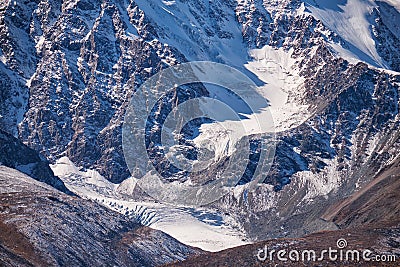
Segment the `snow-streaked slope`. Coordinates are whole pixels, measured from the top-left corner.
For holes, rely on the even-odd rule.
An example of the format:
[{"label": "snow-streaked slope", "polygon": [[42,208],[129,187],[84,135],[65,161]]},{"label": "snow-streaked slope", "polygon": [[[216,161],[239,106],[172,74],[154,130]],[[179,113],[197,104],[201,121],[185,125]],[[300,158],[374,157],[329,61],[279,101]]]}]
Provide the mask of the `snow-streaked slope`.
[{"label": "snow-streaked slope", "polygon": [[376,4],[372,1],[368,0],[353,0],[349,1],[337,0],[333,1],[329,0],[318,1],[312,0],[306,0],[306,12],[310,12],[314,17],[322,21],[324,25],[337,34],[352,46],[348,48],[344,48],[338,45],[334,45],[334,48],[343,56],[353,58],[360,61],[364,61],[372,65],[382,67],[386,67],[385,63],[379,55],[375,46],[375,40],[372,34],[371,25],[373,23],[373,19],[371,15]]},{"label": "snow-streaked slope", "polygon": [[238,66],[246,57],[246,50],[243,44],[241,30],[236,20],[234,12],[228,13],[229,3],[225,3],[221,1],[211,1],[207,0],[195,1],[168,1],[138,0],[135,1],[138,6],[152,21],[158,28],[157,32],[161,41],[179,49],[189,61],[209,60],[229,63]]},{"label": "snow-streaked slope", "polygon": [[399,13],[400,11],[400,1],[396,0],[382,0],[380,1],[385,2],[392,6],[396,8]]},{"label": "snow-streaked slope", "polygon": [[232,218],[227,215],[223,215],[214,210],[206,209],[178,208],[152,202],[148,202],[129,200],[118,192],[124,191],[117,188],[118,186],[125,187],[125,192],[131,192],[134,186],[134,182],[131,183],[127,180],[120,185],[113,184],[105,179],[95,171],[80,171],[68,158],[64,157],[51,166],[55,174],[60,177],[71,191],[84,198],[92,199],[109,208],[123,214],[138,220],[143,224],[154,229],[160,230],[170,235],[182,243],[209,251],[217,251],[236,246],[248,243],[244,232]]}]

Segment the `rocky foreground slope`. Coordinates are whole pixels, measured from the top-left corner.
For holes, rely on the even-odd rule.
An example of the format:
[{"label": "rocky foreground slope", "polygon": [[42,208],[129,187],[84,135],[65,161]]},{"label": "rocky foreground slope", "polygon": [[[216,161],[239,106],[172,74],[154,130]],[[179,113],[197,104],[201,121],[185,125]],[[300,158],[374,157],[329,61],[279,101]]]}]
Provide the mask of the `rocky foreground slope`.
[{"label": "rocky foreground slope", "polygon": [[[359,191],[327,208],[322,219],[334,223],[339,230],[318,232],[297,238],[274,239],[238,247],[215,253],[210,253],[181,262],[174,263],[167,266],[268,266],[276,264],[280,266],[385,266],[398,266],[400,259],[400,210],[399,205],[400,196],[399,192],[400,188],[399,164],[382,172],[377,179],[368,184]],[[301,251],[310,250],[315,250],[318,259],[322,250],[331,248],[339,250],[337,243],[339,239],[345,239],[347,244],[342,250],[356,250],[360,251],[360,260],[350,257],[346,260],[339,260],[339,255],[336,260],[331,260],[326,253],[324,260],[308,261],[278,261],[276,254],[271,261],[268,256],[264,260],[264,247],[268,247],[268,251],[284,249],[288,251],[293,250]],[[361,252],[366,249],[371,250],[371,255],[386,257],[368,261],[363,260]],[[256,257],[261,248],[262,252],[260,256],[261,260]],[[288,258],[287,254],[283,257]]]}]

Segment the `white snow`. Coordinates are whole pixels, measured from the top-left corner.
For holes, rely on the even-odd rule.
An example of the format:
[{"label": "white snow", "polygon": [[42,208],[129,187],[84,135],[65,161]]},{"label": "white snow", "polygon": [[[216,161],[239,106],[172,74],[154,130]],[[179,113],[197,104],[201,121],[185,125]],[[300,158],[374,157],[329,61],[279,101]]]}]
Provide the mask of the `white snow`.
[{"label": "white snow", "polygon": [[37,51],[37,53],[41,53],[40,52],[42,49],[43,45],[45,41],[45,37],[44,36],[40,36],[38,39],[37,43],[36,43],[35,47]]},{"label": "white snow", "polygon": [[166,216],[151,226],[152,228],[160,230],[167,233],[183,243],[196,247],[198,247],[204,250],[213,252],[250,243],[245,241],[244,233],[238,233],[237,230],[227,226],[213,226],[204,222],[202,222],[193,217],[188,214],[180,214],[178,219],[177,217],[178,213],[171,216]]},{"label": "white snow", "polygon": [[120,184],[114,184],[108,181],[97,172],[92,170],[80,171],[66,156],[58,160],[55,165],[50,165],[54,173],[63,180],[69,190],[84,198],[91,199],[115,211],[131,216],[140,220],[142,224],[146,225],[154,229],[160,230],[170,235],[185,244],[200,248],[207,251],[217,251],[249,243],[246,239],[245,233],[231,217],[219,214],[218,211],[201,208],[177,208],[162,204],[151,202],[140,202],[126,199],[122,193],[132,193],[134,187],[137,181],[133,178],[129,178]]},{"label": "white snow", "polygon": [[373,9],[376,5],[372,0],[358,0],[344,1],[338,0],[334,1],[330,0],[317,1],[313,0],[306,0],[306,12],[308,11],[316,18],[322,21],[324,25],[337,34],[353,46],[348,49],[340,48],[339,45],[333,45],[333,48],[344,57],[364,61],[372,65],[380,67],[385,67],[385,65],[378,53],[375,47],[375,41],[371,31],[372,18],[371,14]]},{"label": "white snow", "polygon": [[172,0],[163,0],[162,2],[163,4],[169,6],[177,4],[176,3],[176,1],[172,1],[174,0],[170,1]]},{"label": "white snow", "polygon": [[132,211],[138,219],[144,224],[154,229],[160,230],[170,235],[185,244],[203,249],[207,251],[217,251],[249,243],[246,239],[244,232],[229,224],[235,224],[230,217],[222,216],[213,210],[203,209],[178,208],[156,203],[127,201],[110,198],[104,198],[97,196],[96,198],[98,202],[118,212],[131,214]]},{"label": "white snow", "polygon": [[66,177],[70,177],[70,179],[80,179],[83,183],[108,190],[113,191],[118,187],[112,183],[107,180],[96,171],[92,170],[81,171],[70,161],[68,157],[62,157],[53,165],[51,167],[55,175],[65,179]]},{"label": "white snow", "polygon": [[[193,141],[196,146],[204,148],[208,147],[210,151],[215,151],[215,162],[223,156],[230,155],[234,152],[235,144],[244,136],[263,133],[284,131],[296,127],[309,118],[308,106],[299,104],[295,101],[301,98],[302,90],[302,85],[305,79],[299,76],[299,71],[296,67],[296,60],[302,60],[292,58],[292,50],[287,52],[283,49],[276,49],[269,46],[266,46],[260,49],[254,49],[249,52],[253,60],[247,62],[244,66],[249,71],[256,75],[258,79],[265,83],[257,88],[258,95],[265,98],[268,101],[269,107],[261,107],[262,103],[255,102],[256,105],[260,104],[260,109],[253,113],[249,112],[248,107],[235,96],[228,93],[222,89],[211,85],[205,84],[205,85],[211,96],[215,101],[210,100],[201,107],[207,108],[207,104],[209,105],[207,113],[211,113],[217,117],[221,117],[225,116],[226,119],[215,123],[203,124],[200,128],[200,133]],[[226,105],[218,105],[219,101],[234,109],[234,112],[242,115],[247,118],[241,119],[233,119],[234,116],[225,109]],[[272,118],[268,114],[272,114]]]},{"label": "white snow", "polygon": [[297,147],[293,147],[293,151],[297,153],[298,154],[302,153],[301,152],[301,150]]},{"label": "white snow", "polygon": [[296,127],[306,120],[309,116],[307,109],[308,105],[300,105],[296,103],[296,98],[301,92],[301,86],[305,79],[299,76],[299,70],[295,68],[296,59],[291,58],[292,50],[288,52],[282,49],[278,49],[268,46],[264,46],[263,48],[250,50],[250,54],[254,60],[247,63],[246,67],[260,78],[266,85],[262,86],[259,91],[269,102],[270,106],[269,109],[274,120],[275,128],[275,132],[284,131]]},{"label": "white snow", "polygon": [[[200,128],[200,133],[193,141],[197,148],[206,148],[215,153],[215,161],[217,161],[224,156],[232,155],[235,151],[235,145],[245,136],[249,136],[253,134],[260,134],[274,131],[272,122],[270,125],[263,125],[267,127],[260,127],[259,123],[260,118],[263,118],[262,114],[257,116],[252,114],[247,116],[247,118],[242,120],[227,120],[222,122],[218,122],[206,124],[202,124]],[[263,112],[267,113],[268,111],[264,110]],[[219,112],[217,108],[215,112]]]},{"label": "white snow", "polygon": [[2,49],[0,47],[0,60],[5,66],[7,64],[7,60],[3,53]]},{"label": "white snow", "polygon": [[[224,155],[231,155],[237,141],[246,135],[255,134],[271,131],[284,131],[296,127],[308,118],[307,106],[296,104],[296,98],[301,92],[300,87],[304,80],[298,74],[298,70],[294,69],[295,61],[291,56],[292,51],[286,52],[282,49],[277,50],[267,46],[261,49],[247,50],[247,45],[243,43],[242,26],[238,22],[234,12],[228,13],[219,22],[209,14],[211,6],[208,1],[202,1],[195,4],[176,1],[162,1],[136,0],[137,4],[159,29],[159,37],[161,42],[178,48],[189,61],[205,60],[224,63],[250,75],[255,74],[254,78],[258,84],[266,83],[259,87],[259,94],[269,101],[270,107],[258,110],[258,114],[250,113],[240,110],[244,107],[237,101],[224,92],[220,92],[211,86],[206,84],[205,85],[211,96],[224,102],[243,113],[248,119],[236,120],[230,119],[217,123],[203,124],[200,129],[200,135],[193,140],[196,146],[203,147],[207,144],[212,146],[210,150],[215,151],[215,161]],[[260,127],[257,118],[266,118],[268,112],[272,113],[274,127]],[[222,37],[204,32],[206,28],[216,29],[215,23],[231,37]],[[201,17],[203,21],[198,20],[188,8],[202,12]],[[230,8],[222,3],[216,3],[221,8]],[[215,113],[221,113],[222,109],[213,107]],[[238,131],[238,129],[245,129],[245,131]]]},{"label": "white snow", "polygon": [[[237,22],[234,12],[227,16],[221,17],[223,21],[217,24],[221,29],[232,34],[232,38],[220,38],[216,35],[207,35],[205,28],[214,29],[216,21],[212,16],[208,14],[210,7],[208,4],[208,0],[199,2],[197,4],[203,6],[205,10],[200,10],[195,6],[190,3],[178,1],[172,1],[166,0],[162,1],[142,0],[137,0],[136,2],[139,7],[159,28],[160,41],[174,47],[179,48],[179,51],[184,54],[188,61],[192,61],[207,60],[219,62],[224,62],[232,66],[236,66],[241,67],[247,57],[247,53],[242,40],[241,28]],[[198,21],[189,9],[191,8],[196,12],[200,12],[205,21]]]},{"label": "white snow", "polygon": [[311,171],[304,171],[294,174],[293,180],[298,180],[298,183],[302,184],[307,187],[307,192],[303,199],[303,200],[307,201],[307,200],[311,201],[319,196],[326,196],[333,191],[338,189],[342,183],[341,178],[341,174],[338,173],[337,168],[337,157],[333,160],[326,161],[327,165],[322,171],[316,174]]}]

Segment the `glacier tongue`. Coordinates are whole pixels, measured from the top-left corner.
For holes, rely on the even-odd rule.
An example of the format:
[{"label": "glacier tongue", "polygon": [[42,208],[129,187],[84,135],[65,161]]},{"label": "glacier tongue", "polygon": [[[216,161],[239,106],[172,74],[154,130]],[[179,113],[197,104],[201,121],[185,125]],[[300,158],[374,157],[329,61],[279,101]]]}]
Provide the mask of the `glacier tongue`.
[{"label": "glacier tongue", "polygon": [[[170,235],[182,243],[208,251],[217,251],[249,243],[249,242],[243,230],[233,218],[229,216],[212,209],[184,207],[178,208],[150,201],[143,201],[133,200],[120,193],[118,186],[134,186],[134,182],[128,185],[126,181],[120,185],[109,182],[97,172],[92,170],[82,171],[77,168],[66,156],[57,161],[57,163],[51,166],[55,174],[60,177],[71,191],[84,198],[93,200],[113,210],[139,221],[143,224],[157,230],[160,230]],[[126,190],[133,191],[133,189],[124,188]]]},{"label": "glacier tongue", "polygon": [[137,219],[143,224],[157,230],[160,230],[170,235],[179,241],[187,245],[200,248],[204,250],[213,252],[222,250],[233,247],[250,243],[244,232],[232,218],[210,209],[182,207],[183,208],[177,208],[155,203],[130,201],[97,197],[96,200],[100,203],[116,211],[127,215]]}]

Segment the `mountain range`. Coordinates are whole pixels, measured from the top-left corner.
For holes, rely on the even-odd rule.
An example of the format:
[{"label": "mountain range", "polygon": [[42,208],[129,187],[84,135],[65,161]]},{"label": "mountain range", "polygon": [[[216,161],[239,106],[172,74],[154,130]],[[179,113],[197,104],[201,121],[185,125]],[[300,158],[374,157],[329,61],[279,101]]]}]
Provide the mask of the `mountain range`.
[{"label": "mountain range", "polygon": [[[359,243],[368,235],[394,240],[384,248],[398,256],[398,186],[400,140],[399,90],[400,86],[400,4],[395,0],[138,0],[106,0],[102,1],[72,0],[47,0],[27,1],[17,0],[0,2],[0,146],[2,210],[0,225],[6,233],[20,233],[11,240],[7,234],[1,236],[1,257],[6,265],[130,265],[160,265],[200,255],[180,264],[205,264],[204,259],[222,267],[242,257],[252,257],[248,264],[258,265],[249,251],[274,238],[296,238],[308,244],[324,241],[325,233],[332,240],[345,233],[355,234],[360,226]],[[240,181],[221,199],[200,207],[172,207],[157,202],[136,185],[125,160],[122,140],[124,120],[131,98],[144,82],[162,69],[193,61],[211,61],[227,65],[249,76],[267,102],[273,119],[276,140],[274,161],[263,182],[251,190],[249,186],[259,159],[256,145],[250,150],[249,163]],[[183,129],[185,154],[195,158],[202,140],[216,140],[220,147],[214,166],[219,166],[232,156],[228,147],[232,141],[229,136],[217,130],[215,122],[201,121]],[[189,85],[175,94],[153,114],[157,123],[168,115],[174,105],[194,97],[213,97],[227,103],[233,98],[224,91],[217,93],[214,87],[202,83]],[[165,156],[153,164],[169,180],[185,182],[185,174],[166,163]],[[195,246],[212,251],[238,246],[220,254],[206,254]],[[204,231],[204,240],[192,233],[198,230]],[[219,169],[210,169],[205,175],[212,177]],[[257,145],[259,136],[253,134],[250,139]],[[150,146],[149,154],[159,152]],[[150,227],[166,231],[166,235]],[[71,243],[70,250],[62,246]]]}]

